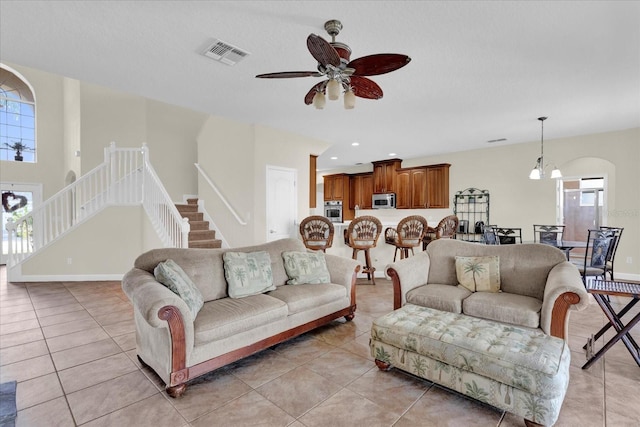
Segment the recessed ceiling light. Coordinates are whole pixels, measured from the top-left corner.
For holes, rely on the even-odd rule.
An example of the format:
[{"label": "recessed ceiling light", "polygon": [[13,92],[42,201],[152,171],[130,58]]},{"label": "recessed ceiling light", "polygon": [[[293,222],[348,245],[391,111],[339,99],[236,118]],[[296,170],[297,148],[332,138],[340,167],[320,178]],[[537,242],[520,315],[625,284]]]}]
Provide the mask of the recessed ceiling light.
[{"label": "recessed ceiling light", "polygon": [[389,153],[389,156],[395,156],[398,154],[396,153]]},{"label": "recessed ceiling light", "polygon": [[350,145],[355,146],[359,146],[359,142],[354,142]]},{"label": "recessed ceiling light", "polygon": [[334,156],[334,157],[329,158],[332,160],[337,160],[337,157]]}]

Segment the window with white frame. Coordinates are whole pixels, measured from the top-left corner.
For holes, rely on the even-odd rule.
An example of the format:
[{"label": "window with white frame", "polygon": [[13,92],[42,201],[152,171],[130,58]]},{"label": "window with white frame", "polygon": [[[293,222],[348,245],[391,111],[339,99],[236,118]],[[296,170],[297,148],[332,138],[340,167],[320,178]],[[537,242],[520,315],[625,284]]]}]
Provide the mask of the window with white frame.
[{"label": "window with white frame", "polygon": [[33,91],[25,80],[0,63],[0,161],[13,161],[36,162],[36,142],[35,99]]}]

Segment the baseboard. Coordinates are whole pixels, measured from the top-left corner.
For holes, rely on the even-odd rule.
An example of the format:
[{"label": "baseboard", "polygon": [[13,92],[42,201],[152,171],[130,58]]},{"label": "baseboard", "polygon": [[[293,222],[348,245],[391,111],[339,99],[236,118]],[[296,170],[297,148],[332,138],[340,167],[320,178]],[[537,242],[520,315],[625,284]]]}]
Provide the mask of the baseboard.
[{"label": "baseboard", "polygon": [[19,282],[72,282],[85,281],[89,282],[94,281],[121,281],[124,274],[82,274],[80,275],[16,275],[11,277],[9,281],[18,283]]}]

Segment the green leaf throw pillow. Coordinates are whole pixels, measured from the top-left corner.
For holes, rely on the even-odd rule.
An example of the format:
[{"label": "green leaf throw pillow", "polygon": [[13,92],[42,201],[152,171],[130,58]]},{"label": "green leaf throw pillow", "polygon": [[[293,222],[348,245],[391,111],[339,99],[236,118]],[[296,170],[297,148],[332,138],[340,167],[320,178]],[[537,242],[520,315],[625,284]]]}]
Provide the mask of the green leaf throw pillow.
[{"label": "green leaf throw pillow", "polygon": [[168,288],[182,299],[187,305],[194,319],[202,307],[204,303],[203,297],[200,291],[190,278],[178,264],[171,259],[165,261],[158,264],[154,270],[154,275],[156,280]]},{"label": "green leaf throw pillow", "polygon": [[500,292],[500,279],[499,256],[469,257],[455,256],[456,275],[459,284],[472,292]]},{"label": "green leaf throw pillow", "polygon": [[270,255],[264,251],[258,252],[225,252],[223,255],[225,277],[228,285],[228,295],[232,298],[242,298],[247,296],[259,294],[276,289],[273,283]]},{"label": "green leaf throw pillow", "polygon": [[323,252],[307,252],[285,251],[282,255],[286,272],[289,278],[287,284],[293,285],[300,284],[317,284],[330,283],[330,274],[327,267],[325,257]]}]

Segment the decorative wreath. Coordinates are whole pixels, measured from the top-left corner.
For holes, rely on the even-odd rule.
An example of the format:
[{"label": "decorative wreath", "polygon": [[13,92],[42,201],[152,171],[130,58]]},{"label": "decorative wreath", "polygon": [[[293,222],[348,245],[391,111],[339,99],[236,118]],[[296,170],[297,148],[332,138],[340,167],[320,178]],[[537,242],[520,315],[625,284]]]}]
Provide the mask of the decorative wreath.
[{"label": "decorative wreath", "polygon": [[[28,201],[26,197],[21,195],[16,195],[12,192],[2,192],[2,205],[5,212],[11,213],[27,205]],[[18,200],[18,203],[11,205],[9,203],[10,198],[14,200]]]}]

